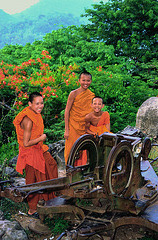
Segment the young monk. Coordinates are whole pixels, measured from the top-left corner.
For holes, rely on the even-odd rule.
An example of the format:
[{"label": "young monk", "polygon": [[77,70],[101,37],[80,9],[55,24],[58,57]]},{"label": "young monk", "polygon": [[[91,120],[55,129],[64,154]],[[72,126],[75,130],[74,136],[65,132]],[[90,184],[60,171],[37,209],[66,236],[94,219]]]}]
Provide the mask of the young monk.
[{"label": "young monk", "polygon": [[[79,80],[80,86],[78,89],[71,91],[68,98],[66,107],[65,112],[65,129],[64,138],[66,139],[65,146],[65,151],[64,156],[65,154],[65,159],[66,165],[68,160],[69,154],[74,143],[80,136],[86,133],[85,128],[85,117],[88,113],[92,111],[91,107],[91,103],[93,96],[94,98],[94,93],[93,93],[88,89],[92,81],[92,75],[88,72],[82,72],[79,77]],[[76,164],[79,165],[83,165],[87,162],[86,154],[85,150],[83,155],[82,153],[82,159]]]},{"label": "young monk", "polygon": [[[43,98],[41,94],[37,92],[33,92],[29,97],[29,103],[28,101],[29,106],[23,109],[14,119],[13,123],[16,128],[17,137],[19,145],[19,154],[17,162],[16,169],[20,174],[23,174],[23,169],[25,169],[26,177],[26,184],[30,184],[51,179],[58,177],[57,166],[56,162],[47,150],[48,150],[48,146],[43,144],[46,139],[46,134],[43,133],[44,129],[43,118],[42,120],[41,112],[44,106]],[[32,194],[27,198],[29,207],[28,215],[33,217],[38,218],[38,215],[36,211],[37,207],[37,204],[40,199],[44,199],[46,201],[55,197],[54,193],[47,193],[43,194]]]},{"label": "young monk", "polygon": [[91,106],[93,110],[92,112],[86,115],[85,120],[86,124],[85,129],[86,127],[86,133],[94,135],[99,135],[105,132],[110,132],[110,117],[108,112],[103,112],[102,109],[104,106],[103,101],[101,97],[95,97],[92,99],[92,103]]}]

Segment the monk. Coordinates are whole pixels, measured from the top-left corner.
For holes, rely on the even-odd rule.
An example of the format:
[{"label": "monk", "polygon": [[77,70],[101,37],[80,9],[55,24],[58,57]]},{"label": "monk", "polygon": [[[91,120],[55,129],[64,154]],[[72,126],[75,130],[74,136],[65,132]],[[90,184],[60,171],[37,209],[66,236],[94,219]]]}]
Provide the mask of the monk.
[{"label": "monk", "polygon": [[[65,144],[65,154],[64,152],[65,160],[66,165],[67,163],[69,155],[69,154],[73,145],[77,139],[81,136],[86,133],[85,128],[85,116],[92,111],[91,104],[93,96],[94,98],[94,93],[93,93],[88,89],[92,81],[92,75],[88,72],[82,72],[79,77],[79,79],[80,87],[70,92],[65,110],[65,129],[64,138],[66,139]],[[87,160],[86,155],[85,157],[86,153],[85,150],[79,162],[75,165],[77,166],[81,165],[85,165]]]},{"label": "monk", "polygon": [[[23,174],[23,169],[25,169],[26,179],[26,184],[31,184],[37,182],[53,179],[58,177],[57,164],[56,162],[47,150],[48,150],[48,146],[43,144],[46,139],[46,134],[43,133],[44,129],[43,118],[42,120],[41,112],[44,106],[43,98],[41,94],[37,92],[32,92],[29,97],[28,107],[24,108],[14,119],[13,123],[16,129],[17,137],[19,145],[19,155],[17,161],[16,170],[21,174]],[[54,193],[52,191],[51,193],[37,194],[31,194],[27,199],[29,207],[28,215],[33,217],[38,218],[37,209],[37,204],[40,199],[44,199],[46,201],[55,197]]]},{"label": "monk", "polygon": [[103,100],[101,97],[97,97],[97,96],[92,99],[92,103],[91,106],[93,110],[92,112],[86,115],[85,119],[86,125],[85,124],[86,132],[86,133],[91,134],[95,136],[95,135],[99,135],[105,132],[110,132],[110,116],[108,112],[107,111],[103,112],[102,109],[104,107]]}]

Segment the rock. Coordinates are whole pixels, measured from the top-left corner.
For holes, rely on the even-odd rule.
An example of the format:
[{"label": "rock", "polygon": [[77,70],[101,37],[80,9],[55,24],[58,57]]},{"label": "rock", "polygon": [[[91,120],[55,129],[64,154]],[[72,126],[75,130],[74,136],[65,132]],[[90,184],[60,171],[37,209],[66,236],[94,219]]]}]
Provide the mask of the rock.
[{"label": "rock", "polygon": [[140,106],[140,107],[138,110],[136,120],[136,128],[138,128],[148,136],[154,138],[158,138],[158,97],[152,97],[148,99]]},{"label": "rock", "polygon": [[57,155],[61,157],[59,158],[63,158],[61,159],[64,160],[64,152],[65,144],[65,140],[61,140],[55,143],[47,145],[49,146],[49,151],[53,157],[56,157]]},{"label": "rock", "polygon": [[55,143],[49,145],[49,151],[56,161],[58,166],[58,175],[59,179],[61,177],[65,177],[66,175],[66,169],[64,155],[65,144],[65,140],[60,140],[62,141],[59,141]]},{"label": "rock", "polygon": [[14,181],[13,185],[16,186],[21,186],[25,185],[25,178],[20,177],[16,177],[13,179]]},{"label": "rock", "polygon": [[17,161],[18,157],[18,155],[14,157],[9,161],[9,166],[11,167],[16,166]]},{"label": "rock", "polygon": [[30,230],[38,234],[43,235],[51,234],[51,232],[49,228],[49,227],[44,224],[41,223],[40,220],[36,220],[38,221],[34,221],[29,224],[28,227]]},{"label": "rock", "polygon": [[4,214],[0,209],[0,220],[4,220]]},{"label": "rock", "polygon": [[4,240],[28,240],[27,234],[25,232],[18,222],[14,221],[12,222],[8,220],[0,220],[0,229],[1,239]]},{"label": "rock", "polygon": [[10,167],[5,167],[4,170],[4,174],[9,176],[12,177],[16,177],[18,174],[14,168]]}]

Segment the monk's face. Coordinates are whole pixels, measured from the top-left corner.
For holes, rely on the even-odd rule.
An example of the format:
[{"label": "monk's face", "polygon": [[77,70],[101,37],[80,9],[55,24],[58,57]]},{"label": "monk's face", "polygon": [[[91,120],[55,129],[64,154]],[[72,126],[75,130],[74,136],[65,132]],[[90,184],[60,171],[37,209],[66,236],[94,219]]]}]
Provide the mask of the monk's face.
[{"label": "monk's face", "polygon": [[37,96],[36,98],[35,96],[32,102],[29,102],[29,105],[31,109],[32,110],[37,114],[41,113],[43,109],[44,105],[43,98],[41,96]]},{"label": "monk's face", "polygon": [[94,112],[98,113],[98,112],[102,111],[101,110],[104,106],[103,102],[101,98],[94,98],[92,103],[91,106],[93,108]]},{"label": "monk's face", "polygon": [[81,88],[85,90],[90,86],[91,82],[92,82],[91,77],[90,75],[82,74],[79,80],[79,82],[81,86]]}]

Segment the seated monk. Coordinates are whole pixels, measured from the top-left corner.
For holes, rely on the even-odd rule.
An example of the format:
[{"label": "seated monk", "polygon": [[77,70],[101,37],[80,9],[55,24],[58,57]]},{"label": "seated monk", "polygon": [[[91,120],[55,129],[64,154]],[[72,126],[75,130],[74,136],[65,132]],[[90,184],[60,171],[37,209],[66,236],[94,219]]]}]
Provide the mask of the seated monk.
[{"label": "seated monk", "polygon": [[85,129],[86,127],[86,133],[94,135],[100,135],[105,132],[110,132],[110,116],[108,112],[104,112],[101,110],[104,106],[102,98],[98,97],[94,97],[92,101],[91,108],[92,106],[93,111],[90,113],[86,115],[85,120],[86,124]]}]

